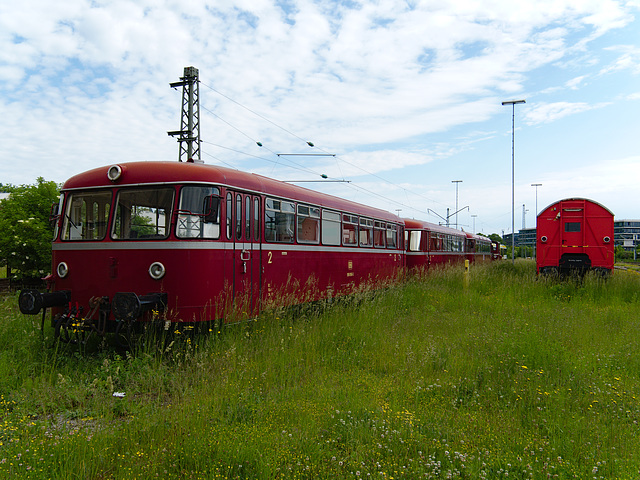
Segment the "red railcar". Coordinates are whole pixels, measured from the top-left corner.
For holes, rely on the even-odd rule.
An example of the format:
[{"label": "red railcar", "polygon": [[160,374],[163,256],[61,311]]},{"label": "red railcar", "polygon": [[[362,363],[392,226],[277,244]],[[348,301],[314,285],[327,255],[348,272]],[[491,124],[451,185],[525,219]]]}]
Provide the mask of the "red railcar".
[{"label": "red railcar", "polygon": [[468,258],[465,249],[468,237],[465,232],[423,221],[411,219],[404,219],[406,240],[407,238],[406,253],[407,257],[406,262],[408,268],[424,269],[433,266],[462,262]]},{"label": "red railcar", "polygon": [[536,256],[538,273],[565,274],[572,271],[583,273],[591,269],[604,273],[612,272],[614,264],[614,214],[601,204],[585,198],[568,198],[554,203],[541,211],[537,218],[537,231]]},{"label": "red railcar", "polygon": [[467,238],[465,248],[466,258],[469,259],[470,263],[480,262],[482,263],[492,261],[492,247],[490,238],[479,235],[466,233]]},{"label": "red railcar", "polygon": [[230,312],[237,312],[236,318],[253,316],[266,305],[315,300],[346,294],[366,282],[377,282],[395,279],[404,267],[403,221],[391,213],[257,175],[204,164],[172,162],[135,162],[94,169],[72,177],[63,185],[53,249],[53,270],[50,292],[22,291],[19,304],[23,313],[35,313],[53,306],[55,326],[67,330],[104,333],[156,317],[158,312],[171,321],[196,322],[231,318]]}]

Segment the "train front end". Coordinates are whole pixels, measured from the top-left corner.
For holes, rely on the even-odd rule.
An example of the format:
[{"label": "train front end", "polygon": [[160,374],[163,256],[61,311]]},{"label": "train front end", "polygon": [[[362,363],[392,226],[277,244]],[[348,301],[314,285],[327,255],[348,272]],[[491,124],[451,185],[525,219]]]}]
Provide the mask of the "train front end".
[{"label": "train front end", "polygon": [[139,162],[95,169],[73,177],[64,184],[58,209],[52,256],[52,274],[48,277],[49,288],[45,294],[31,289],[22,291],[18,302],[23,314],[37,314],[51,308],[53,325],[58,336],[64,341],[86,340],[91,334],[129,333],[142,323],[157,320],[162,323],[174,321],[192,322],[215,317],[205,299],[211,299],[213,291],[222,291],[222,275],[207,275],[206,265],[216,261],[216,250],[211,242],[201,243],[202,239],[215,240],[219,235],[219,189],[206,184],[186,181],[182,177],[185,165],[162,162]]}]

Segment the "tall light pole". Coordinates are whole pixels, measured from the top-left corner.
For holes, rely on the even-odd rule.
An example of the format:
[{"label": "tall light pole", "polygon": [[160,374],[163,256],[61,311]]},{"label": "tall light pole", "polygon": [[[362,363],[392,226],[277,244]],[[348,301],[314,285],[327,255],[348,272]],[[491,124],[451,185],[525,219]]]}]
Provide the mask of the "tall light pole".
[{"label": "tall light pole", "polygon": [[456,189],[456,230],[458,227],[458,215],[457,217],[458,209],[458,184],[462,182],[462,180],[455,180],[451,182],[456,184]]},{"label": "tall light pole", "polygon": [[[531,186],[535,187],[536,195],[536,209],[535,213],[536,219],[536,240],[537,238],[537,224],[538,204],[538,197],[537,190],[538,192],[538,187],[543,185],[540,183],[533,183],[535,184],[531,184]],[[537,239],[533,247],[533,254],[534,258],[537,258],[536,245],[537,247]]]},{"label": "tall light pole", "polygon": [[475,235],[476,232],[475,227],[475,220],[477,216],[477,215],[473,214],[475,215],[471,215],[471,216],[473,219],[473,234]]},{"label": "tall light pole", "polygon": [[538,195],[537,190],[538,192],[538,187],[543,185],[540,183],[533,183],[535,184],[531,184],[531,186],[535,187],[536,197],[536,212],[535,210],[536,217],[537,219],[538,207]]},{"label": "tall light pole", "polygon": [[524,99],[520,100],[503,101],[502,105],[512,105],[512,249],[511,253],[512,265],[515,261],[514,253],[515,249],[515,232],[514,228],[515,224],[515,217],[514,184],[514,168],[515,164],[514,159],[514,132],[515,104],[523,104],[527,102]]}]

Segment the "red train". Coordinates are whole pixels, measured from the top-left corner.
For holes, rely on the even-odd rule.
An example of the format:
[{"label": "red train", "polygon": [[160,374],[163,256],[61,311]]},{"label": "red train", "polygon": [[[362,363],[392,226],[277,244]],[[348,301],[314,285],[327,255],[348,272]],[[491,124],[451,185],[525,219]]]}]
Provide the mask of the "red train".
[{"label": "red train", "polygon": [[536,250],[537,272],[541,274],[567,274],[571,272],[582,274],[589,270],[607,274],[613,272],[614,262],[614,214],[602,205],[589,199],[579,198],[569,198],[555,202],[541,211],[537,218],[537,233]]},{"label": "red train", "polygon": [[437,265],[455,263],[468,259],[470,263],[477,262],[483,262],[492,260],[492,251],[491,240],[486,237],[480,236],[418,220],[406,219],[404,221],[407,236],[406,263],[408,268],[426,268]]},{"label": "red train", "polygon": [[[53,307],[52,322],[63,339],[74,333],[103,333],[131,328],[137,321],[163,317],[170,321],[194,322],[251,317],[267,306],[325,299],[352,292],[362,285],[396,281],[406,266],[428,265],[465,259],[474,261],[491,259],[490,240],[422,222],[403,219],[384,211],[253,174],[204,164],[172,162],[135,162],[97,168],[70,178],[63,186],[57,213],[53,253],[53,270],[48,294],[29,289],[21,292],[19,303],[22,313],[35,314]],[[405,224],[408,231],[405,255]]]}]

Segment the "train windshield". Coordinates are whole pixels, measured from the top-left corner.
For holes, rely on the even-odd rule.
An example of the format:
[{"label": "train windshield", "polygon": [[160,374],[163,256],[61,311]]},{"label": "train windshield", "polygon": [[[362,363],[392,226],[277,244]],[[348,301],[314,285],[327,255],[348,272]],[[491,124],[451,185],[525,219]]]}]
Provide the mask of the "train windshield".
[{"label": "train windshield", "polygon": [[119,192],[116,205],[115,218],[112,231],[112,238],[120,240],[143,239],[165,239],[169,233],[174,193],[174,187],[160,187],[158,188],[146,188],[124,189]]},{"label": "train windshield", "polygon": [[70,193],[67,201],[63,225],[62,240],[74,240],[95,241],[104,239],[107,231],[107,225],[112,198],[112,191],[103,191]]}]

